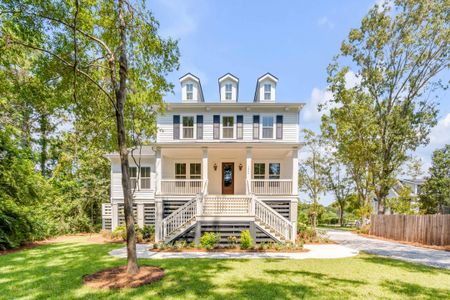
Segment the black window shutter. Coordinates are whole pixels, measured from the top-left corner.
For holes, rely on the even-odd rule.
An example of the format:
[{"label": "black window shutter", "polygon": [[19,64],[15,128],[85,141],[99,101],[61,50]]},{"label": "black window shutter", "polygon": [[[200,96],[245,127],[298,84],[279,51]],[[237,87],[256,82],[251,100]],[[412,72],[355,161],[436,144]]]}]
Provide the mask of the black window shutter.
[{"label": "black window shutter", "polygon": [[253,139],[259,139],[259,128],[260,116],[258,115],[254,115],[253,118]]},{"label": "black window shutter", "polygon": [[236,120],[237,118],[237,139],[243,139],[243,115],[237,115]]},{"label": "black window shutter", "polygon": [[197,115],[197,139],[203,139],[203,115]]},{"label": "black window shutter", "polygon": [[276,118],[276,139],[282,139],[283,137],[283,116],[281,115],[277,115]]},{"label": "black window shutter", "polygon": [[213,118],[213,139],[219,139],[220,137],[220,115],[214,115]]},{"label": "black window shutter", "polygon": [[180,139],[180,116],[178,115],[173,115],[173,139]]}]

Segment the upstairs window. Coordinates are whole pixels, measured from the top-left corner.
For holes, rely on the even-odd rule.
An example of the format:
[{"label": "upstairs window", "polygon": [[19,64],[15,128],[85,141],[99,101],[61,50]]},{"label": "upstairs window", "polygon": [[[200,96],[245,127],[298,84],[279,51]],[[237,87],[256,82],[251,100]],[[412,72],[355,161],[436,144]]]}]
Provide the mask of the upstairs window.
[{"label": "upstairs window", "polygon": [[254,179],[264,179],[265,177],[265,164],[263,163],[254,163]]},{"label": "upstairs window", "polygon": [[232,116],[224,116],[222,119],[222,137],[226,139],[227,138],[233,138],[234,136],[234,117]]},{"label": "upstairs window", "polygon": [[151,173],[150,167],[141,167],[140,177],[140,188],[143,189],[150,189],[150,185]]},{"label": "upstairs window", "polygon": [[226,85],[225,83],[225,99],[227,100],[231,100],[232,98],[232,85],[231,83],[227,83]]},{"label": "upstairs window", "polygon": [[190,139],[194,137],[194,117],[192,116],[183,116],[182,122],[183,128],[183,138],[188,139]]},{"label": "upstairs window", "polygon": [[192,83],[188,83],[187,85],[186,83],[186,99],[189,100],[193,100],[193,85]]},{"label": "upstairs window", "polygon": [[273,116],[263,116],[262,119],[262,138],[266,138],[269,139],[273,138],[274,128],[273,129],[274,123],[274,121]]},{"label": "upstairs window", "polygon": [[271,100],[271,84],[264,84],[264,100]]}]

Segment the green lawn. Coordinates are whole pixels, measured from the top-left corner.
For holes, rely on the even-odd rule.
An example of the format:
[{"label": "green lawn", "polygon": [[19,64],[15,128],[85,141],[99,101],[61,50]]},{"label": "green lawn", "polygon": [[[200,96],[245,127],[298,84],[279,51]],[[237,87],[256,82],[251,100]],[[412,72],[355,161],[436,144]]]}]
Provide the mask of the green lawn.
[{"label": "green lawn", "polygon": [[47,298],[62,299],[84,298],[93,299],[104,298],[129,299],[271,299],[323,298],[328,299],[366,298],[398,298],[443,299],[450,297],[450,271],[421,266],[364,254],[354,258],[326,260],[212,260],[200,259],[140,260],[141,264],[160,266],[166,270],[167,275],[162,281],[145,287],[116,291],[100,291],[86,288],[82,286],[81,276],[106,268],[124,264],[125,260],[108,256],[108,251],[121,245],[105,244],[86,244],[81,238],[66,242],[51,244],[0,257],[0,299],[43,299]]}]

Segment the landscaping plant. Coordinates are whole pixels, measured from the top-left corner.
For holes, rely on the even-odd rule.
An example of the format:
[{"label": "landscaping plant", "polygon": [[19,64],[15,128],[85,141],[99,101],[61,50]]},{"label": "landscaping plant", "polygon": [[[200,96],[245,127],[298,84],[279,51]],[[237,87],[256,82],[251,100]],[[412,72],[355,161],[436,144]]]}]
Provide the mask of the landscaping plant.
[{"label": "landscaping plant", "polygon": [[217,233],[209,232],[205,232],[200,239],[200,243],[203,248],[208,249],[214,249],[218,244],[220,240],[220,235]]},{"label": "landscaping plant", "polygon": [[250,234],[249,230],[245,230],[241,232],[240,243],[240,248],[243,249],[250,249],[253,245],[253,240]]}]

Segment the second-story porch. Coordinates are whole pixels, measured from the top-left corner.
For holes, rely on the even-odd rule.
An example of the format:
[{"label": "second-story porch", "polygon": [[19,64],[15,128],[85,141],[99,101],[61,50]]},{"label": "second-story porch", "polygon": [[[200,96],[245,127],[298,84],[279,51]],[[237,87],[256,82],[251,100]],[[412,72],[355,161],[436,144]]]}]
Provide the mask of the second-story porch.
[{"label": "second-story porch", "polygon": [[202,145],[188,146],[175,145],[171,147],[157,147],[155,164],[156,170],[156,195],[195,195],[202,192],[206,194],[219,195],[245,195],[290,196],[297,195],[298,185],[298,147],[290,145],[273,145],[264,147],[251,145]]}]

